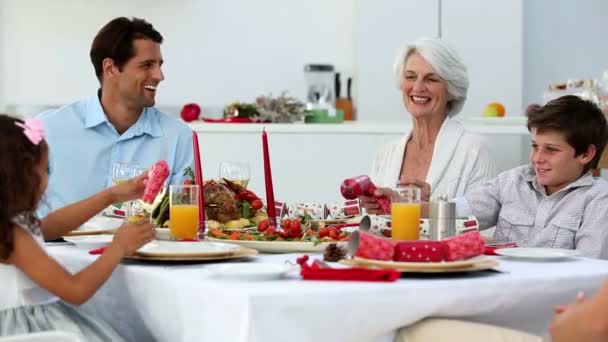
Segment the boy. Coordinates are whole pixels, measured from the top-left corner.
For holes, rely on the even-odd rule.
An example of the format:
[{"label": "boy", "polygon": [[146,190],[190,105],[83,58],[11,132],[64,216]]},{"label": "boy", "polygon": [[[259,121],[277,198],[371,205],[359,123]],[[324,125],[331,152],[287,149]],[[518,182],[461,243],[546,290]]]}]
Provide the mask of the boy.
[{"label": "boy", "polygon": [[545,247],[575,249],[585,256],[608,259],[608,181],[593,178],[589,170],[597,164],[608,139],[607,123],[603,114],[595,104],[575,96],[562,96],[529,113],[528,118],[528,127],[532,137],[532,148],[529,165],[520,166],[502,173],[492,181],[456,200],[458,215],[476,215],[482,229],[497,226],[494,235],[498,243],[515,242],[522,247]]}]

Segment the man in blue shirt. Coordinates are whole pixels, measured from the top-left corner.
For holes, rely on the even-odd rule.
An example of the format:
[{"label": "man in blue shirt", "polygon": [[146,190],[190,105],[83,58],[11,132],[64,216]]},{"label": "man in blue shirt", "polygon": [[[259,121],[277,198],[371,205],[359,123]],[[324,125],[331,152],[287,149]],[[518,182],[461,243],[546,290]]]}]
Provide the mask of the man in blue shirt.
[{"label": "man in blue shirt", "polygon": [[160,46],[164,38],[151,24],[141,19],[120,17],[111,21],[100,30],[92,43],[90,57],[101,86],[96,95],[60,108],[42,113],[38,117],[43,123],[49,148],[49,183],[45,198],[48,205],[38,209],[41,216],[53,210],[82,199],[112,185],[112,168],[114,163],[123,162],[136,163],[143,168],[148,168],[160,160],[166,160],[171,170],[168,182],[174,184],[182,183],[184,168],[193,166],[192,130],[184,123],[153,108],[158,84],[165,78],[161,69],[163,62]]}]

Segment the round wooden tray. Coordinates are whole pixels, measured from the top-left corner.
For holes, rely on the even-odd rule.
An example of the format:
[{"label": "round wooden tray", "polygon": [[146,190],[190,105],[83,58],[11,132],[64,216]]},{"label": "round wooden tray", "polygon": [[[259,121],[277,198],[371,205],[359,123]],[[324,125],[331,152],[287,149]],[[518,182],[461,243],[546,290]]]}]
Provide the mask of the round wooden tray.
[{"label": "round wooden tray", "polygon": [[207,256],[202,255],[198,256],[191,255],[191,256],[186,255],[182,256],[153,256],[141,255],[137,254],[130,256],[124,258],[126,259],[132,260],[149,261],[165,261],[169,262],[174,261],[211,261],[226,260],[237,259],[241,258],[248,257],[258,254],[258,251],[253,249],[247,248],[241,248],[234,251],[224,253],[220,255],[216,254]]}]

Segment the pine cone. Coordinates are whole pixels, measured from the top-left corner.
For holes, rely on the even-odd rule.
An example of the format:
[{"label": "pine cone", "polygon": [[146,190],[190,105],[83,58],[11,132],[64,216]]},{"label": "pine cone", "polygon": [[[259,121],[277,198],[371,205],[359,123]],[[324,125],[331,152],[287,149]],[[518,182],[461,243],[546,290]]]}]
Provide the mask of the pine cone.
[{"label": "pine cone", "polygon": [[335,243],[330,243],[326,248],[323,257],[324,260],[330,262],[336,262],[340,260],[345,258],[347,253],[345,249],[341,247],[337,246],[337,244]]}]

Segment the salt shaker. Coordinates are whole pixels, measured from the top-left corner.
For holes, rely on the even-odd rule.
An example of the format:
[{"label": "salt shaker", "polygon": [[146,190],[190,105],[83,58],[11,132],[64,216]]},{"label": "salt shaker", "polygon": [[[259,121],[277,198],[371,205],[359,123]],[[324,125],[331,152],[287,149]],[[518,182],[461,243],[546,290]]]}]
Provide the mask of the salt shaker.
[{"label": "salt shaker", "polygon": [[430,202],[429,236],[431,240],[441,240],[456,235],[455,222],[456,224],[455,202],[449,202],[447,194],[442,194],[434,201]]}]

